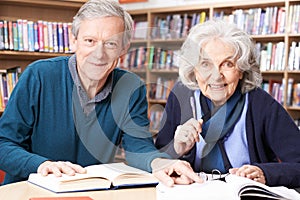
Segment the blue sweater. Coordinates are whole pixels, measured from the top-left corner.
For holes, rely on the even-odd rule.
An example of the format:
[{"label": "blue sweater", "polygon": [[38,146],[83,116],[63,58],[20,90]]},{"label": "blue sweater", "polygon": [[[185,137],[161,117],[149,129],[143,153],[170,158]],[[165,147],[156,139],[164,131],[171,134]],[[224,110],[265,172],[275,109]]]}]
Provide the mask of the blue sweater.
[{"label": "blue sweater", "polygon": [[[249,101],[246,116],[246,129],[248,148],[250,159],[250,164],[259,166],[263,171],[266,178],[267,185],[273,186],[277,186],[281,185],[293,188],[300,187],[300,131],[286,111],[280,104],[262,89],[258,88],[249,92]],[[175,152],[173,145],[174,134],[177,126],[185,122],[192,117],[192,111],[189,99],[194,93],[180,82],[174,86],[169,96],[165,109],[165,114],[163,118],[162,128],[158,134],[156,141],[156,147],[165,149],[168,153],[174,157],[178,157]],[[194,166],[196,151],[195,145],[190,152],[182,158],[189,162]]]},{"label": "blue sweater", "polygon": [[156,157],[169,157],[157,151],[153,143],[152,137],[148,130],[146,90],[142,81],[134,74],[116,68],[112,74],[113,83],[112,90],[108,97],[96,104],[94,110],[87,115],[83,113],[74,83],[68,67],[69,56],[37,61],[29,65],[21,76],[11,96],[5,111],[0,119],[0,168],[6,172],[4,184],[28,179],[29,174],[37,171],[38,165],[47,160],[68,161],[85,166],[93,164],[106,163],[113,161],[115,152],[121,141],[126,153],[127,162],[132,166],[151,171],[151,161]]}]

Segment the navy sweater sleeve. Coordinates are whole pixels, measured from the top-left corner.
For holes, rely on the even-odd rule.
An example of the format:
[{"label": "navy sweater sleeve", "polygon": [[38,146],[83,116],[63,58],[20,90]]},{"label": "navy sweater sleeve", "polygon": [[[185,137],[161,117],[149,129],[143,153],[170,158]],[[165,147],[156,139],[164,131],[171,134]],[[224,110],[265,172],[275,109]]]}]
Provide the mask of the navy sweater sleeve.
[{"label": "navy sweater sleeve", "polygon": [[250,92],[248,113],[247,114],[247,133],[250,156],[252,163],[260,167],[264,172],[266,179],[268,185],[274,186],[283,185],[289,187],[300,187],[300,131],[284,108],[275,100],[271,96],[261,89],[257,89],[257,90]]}]

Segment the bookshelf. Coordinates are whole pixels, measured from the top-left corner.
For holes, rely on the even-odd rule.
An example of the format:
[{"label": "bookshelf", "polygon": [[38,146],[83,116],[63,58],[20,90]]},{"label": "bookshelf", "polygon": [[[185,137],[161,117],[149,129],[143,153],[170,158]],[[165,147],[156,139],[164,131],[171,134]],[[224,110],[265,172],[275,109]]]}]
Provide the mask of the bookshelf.
[{"label": "bookshelf", "polygon": [[[264,79],[267,82],[274,80],[279,81],[283,81],[284,86],[283,90],[283,105],[294,119],[300,119],[300,106],[289,105],[287,95],[289,94],[288,87],[288,80],[293,80],[293,83],[300,83],[300,69],[290,69],[288,64],[289,60],[290,48],[294,41],[299,46],[300,38],[300,30],[294,31],[291,23],[292,15],[290,15],[292,6],[296,7],[300,4],[299,0],[268,0],[246,1],[221,2],[209,2],[192,5],[161,8],[157,8],[134,10],[129,10],[135,21],[136,25],[136,30],[135,37],[131,44],[130,55],[120,63],[120,67],[123,67],[139,75],[145,82],[148,90],[149,114],[153,111],[161,111],[165,104],[167,96],[160,98],[155,97],[152,90],[160,78],[171,82],[160,85],[163,87],[170,87],[174,81],[178,78],[178,66],[176,66],[176,59],[177,51],[181,46],[188,31],[192,25],[194,17],[198,21],[215,18],[219,12],[224,16],[239,16],[249,10],[260,8],[264,13],[267,8],[274,7],[281,8],[286,13],[285,17],[275,23],[282,23],[283,31],[276,33],[266,33],[262,31],[251,34],[256,42],[266,46],[269,43],[275,44],[279,43],[283,44],[283,64],[281,70],[276,70],[270,69],[262,71]],[[35,21],[42,20],[50,21],[71,22],[74,15],[85,0],[45,0],[41,1],[35,0],[2,0],[0,3],[0,19],[13,20],[22,19],[26,19]],[[20,66],[23,70],[30,63],[37,59],[46,58],[68,54],[64,53],[35,52],[0,50],[0,69],[6,69],[16,66]],[[178,20],[185,20],[189,21],[188,25],[179,32],[175,29],[170,31],[170,27],[165,27],[171,16]],[[166,51],[162,54],[166,60],[163,62],[155,61],[158,48],[159,52]],[[151,55],[151,48],[156,49]],[[177,27],[179,23],[171,25]],[[168,94],[167,90],[161,93]],[[129,57],[133,63],[128,62]],[[132,58],[134,54],[136,58]]]},{"label": "bookshelf", "polygon": [[[149,115],[150,119],[160,116],[160,113],[166,102],[166,99],[157,98],[153,98],[152,84],[160,83],[159,77],[168,79],[172,78],[175,80],[178,76],[178,69],[175,62],[173,67],[167,67],[160,63],[159,67],[154,69],[155,61],[151,57],[150,49],[152,47],[175,51],[179,49],[183,42],[186,35],[186,31],[192,26],[195,15],[198,21],[216,18],[222,16],[223,19],[231,20],[235,18],[236,22],[244,26],[242,28],[251,34],[255,42],[260,45],[260,53],[265,53],[264,49],[267,45],[271,46],[275,49],[281,49],[281,54],[274,54],[272,58],[283,58],[278,61],[274,61],[276,68],[271,68],[274,64],[262,69],[263,78],[265,83],[274,82],[281,82],[281,95],[279,100],[292,117],[299,122],[300,116],[300,106],[295,104],[289,99],[292,94],[290,88],[295,88],[295,84],[300,82],[300,75],[299,62],[291,70],[289,63],[292,43],[297,44],[299,53],[300,39],[300,29],[294,27],[300,27],[299,18],[300,20],[300,2],[295,0],[260,0],[256,1],[244,1],[224,2],[208,3],[184,6],[180,6],[165,8],[156,8],[145,10],[134,10],[130,12],[137,23],[143,20],[147,20],[148,26],[149,24],[147,37],[143,38],[144,42],[148,49],[147,54],[148,58],[143,70],[146,70],[146,79],[148,93],[149,111]],[[268,22],[268,28],[260,26],[261,22],[257,24],[259,27],[250,31],[249,27],[245,26],[245,21],[249,21],[249,17],[257,17],[254,12],[259,12],[261,17],[272,16]],[[191,19],[188,24],[188,28],[178,33],[176,29],[169,31],[163,29],[176,26],[178,15],[183,22],[187,18]],[[174,21],[169,24],[171,15]],[[155,115],[151,116],[151,113],[157,111]],[[293,85],[288,85],[292,79]],[[159,27],[160,31],[152,27]],[[259,61],[263,65],[265,60]],[[151,123],[156,127],[156,122]],[[153,32],[159,32],[156,36]],[[158,131],[153,130],[154,134]],[[290,22],[294,21],[295,25]],[[278,27],[274,24],[279,24]],[[276,9],[277,14],[274,13]]]}]

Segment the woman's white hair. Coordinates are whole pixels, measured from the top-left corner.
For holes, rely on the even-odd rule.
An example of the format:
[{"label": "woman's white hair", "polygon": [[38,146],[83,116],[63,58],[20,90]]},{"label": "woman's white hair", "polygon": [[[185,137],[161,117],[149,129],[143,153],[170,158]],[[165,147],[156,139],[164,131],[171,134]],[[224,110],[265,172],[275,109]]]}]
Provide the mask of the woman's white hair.
[{"label": "woman's white hair", "polygon": [[243,79],[240,81],[242,93],[244,93],[261,86],[262,76],[259,69],[257,53],[254,43],[250,35],[249,35],[244,31],[240,29],[234,24],[228,23],[221,20],[210,20],[200,24],[196,25],[192,27],[187,38],[181,48],[179,62],[179,77],[183,84],[189,88],[193,90],[199,89],[198,83],[195,78],[194,69],[198,62],[199,62],[201,49],[203,45],[208,41],[214,39],[221,39],[224,43],[233,47],[235,51],[235,58],[238,69],[243,73]]}]

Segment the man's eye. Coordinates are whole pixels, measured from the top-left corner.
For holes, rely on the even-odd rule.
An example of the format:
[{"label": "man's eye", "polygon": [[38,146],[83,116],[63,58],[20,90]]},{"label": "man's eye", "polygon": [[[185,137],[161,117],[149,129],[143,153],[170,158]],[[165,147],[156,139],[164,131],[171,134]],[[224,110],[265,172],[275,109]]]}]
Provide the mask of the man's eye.
[{"label": "man's eye", "polygon": [[116,49],[118,46],[119,45],[115,42],[110,41],[106,42],[104,43],[106,44],[104,44],[106,48],[112,49]]},{"label": "man's eye", "polygon": [[84,40],[86,44],[91,45],[95,44],[94,43],[94,40],[92,39],[86,39]]}]

